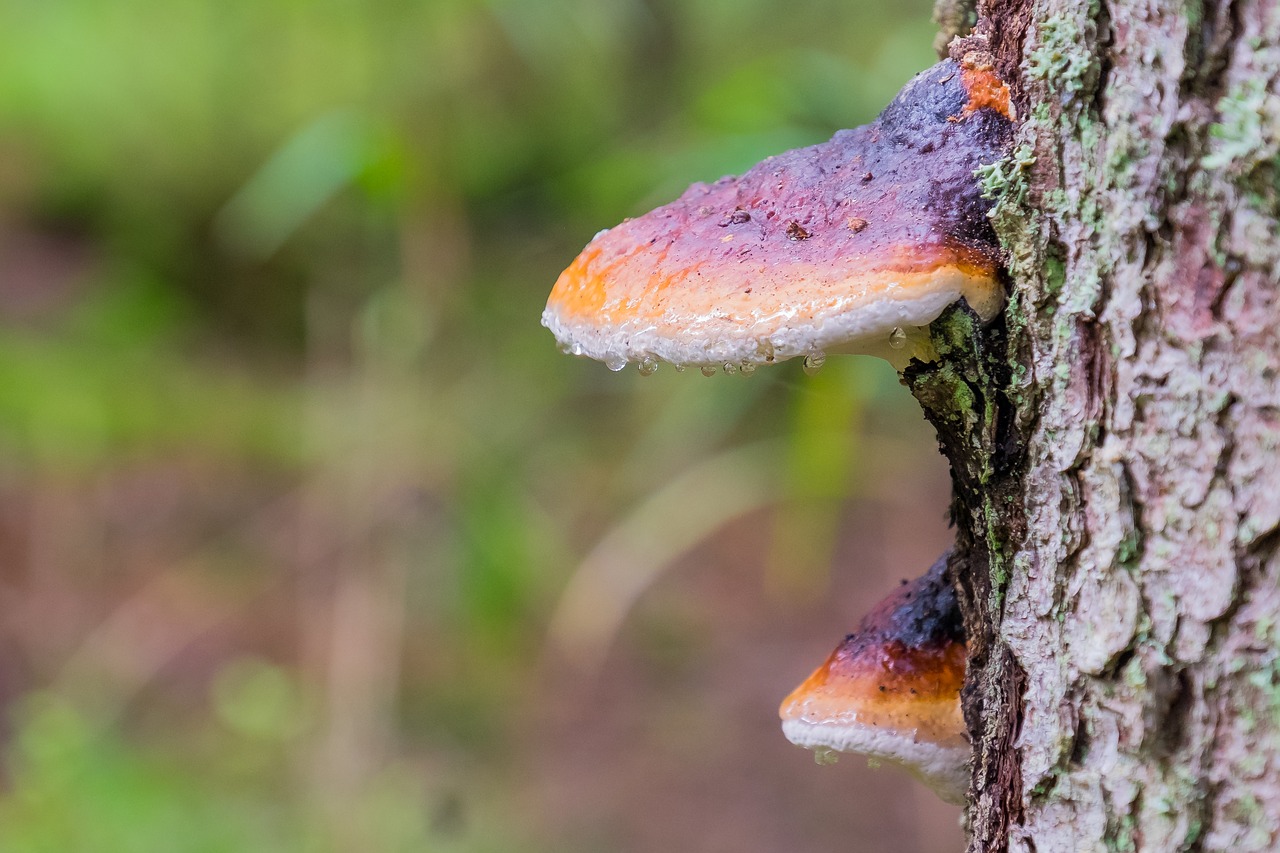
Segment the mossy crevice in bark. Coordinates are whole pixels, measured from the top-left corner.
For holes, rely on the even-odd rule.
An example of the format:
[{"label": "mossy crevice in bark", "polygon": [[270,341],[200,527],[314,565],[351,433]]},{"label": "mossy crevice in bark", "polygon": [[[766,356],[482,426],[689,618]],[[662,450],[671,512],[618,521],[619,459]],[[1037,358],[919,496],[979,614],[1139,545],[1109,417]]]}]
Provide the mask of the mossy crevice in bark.
[{"label": "mossy crevice in bark", "polygon": [[965,305],[951,307],[933,325],[930,332],[939,359],[928,364],[914,363],[903,377],[937,432],[940,449],[950,463],[953,483],[952,521],[956,529],[956,546],[952,558],[952,571],[965,624],[969,651],[969,676],[962,696],[966,721],[975,744],[972,799],[981,804],[981,819],[970,824],[971,838],[985,849],[1003,849],[1008,826],[1020,813],[1022,796],[1016,739],[1023,683],[1021,670],[994,632],[1026,525],[1020,510],[1021,478],[1024,458],[1018,407],[1009,394],[1015,372],[1008,357],[1007,326],[1002,319],[985,328]]}]

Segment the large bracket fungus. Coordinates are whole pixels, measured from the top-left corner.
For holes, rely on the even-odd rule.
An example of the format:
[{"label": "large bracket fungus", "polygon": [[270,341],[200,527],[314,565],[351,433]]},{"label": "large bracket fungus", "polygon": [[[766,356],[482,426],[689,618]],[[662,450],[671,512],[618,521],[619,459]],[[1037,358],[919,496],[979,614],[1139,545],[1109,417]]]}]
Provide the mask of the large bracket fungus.
[{"label": "large bracket fungus", "polygon": [[755,366],[799,356],[815,357],[834,352],[867,352],[887,357],[901,370],[914,357],[928,358],[928,335],[922,332],[947,306],[962,298],[985,321],[1001,309],[1000,253],[975,171],[1000,159],[1010,137],[1008,91],[987,69],[947,60],[914,77],[872,124],[839,132],[828,142],[770,157],[739,177],[691,186],[678,200],[598,234],[557,280],[542,319],[567,352],[599,359],[616,370],[633,361],[649,371],[660,361],[703,367]]},{"label": "large bracket fungus", "polygon": [[[983,326],[999,317],[1005,298],[1001,254],[976,172],[1004,157],[1013,132],[1010,90],[991,70],[990,56],[955,42],[952,57],[914,77],[871,125],[839,132],[825,143],[768,158],[743,175],[692,186],[678,200],[598,234],[557,280],[542,319],[566,352],[598,359],[617,371],[633,361],[647,374],[661,361],[713,371],[743,370],[796,357],[819,360],[828,353],[870,353],[891,360],[924,408],[952,465],[957,501],[952,510],[958,529],[956,551],[882,604],[782,706],[788,738],[805,746],[861,752],[906,765],[949,800],[960,801],[967,786],[970,732],[981,727],[968,705],[961,715],[960,693],[966,669],[966,627],[983,624],[989,582],[959,576],[988,557],[962,507],[976,505],[998,440],[997,385]],[[988,653],[988,638],[980,633],[967,638],[969,670]]]}]

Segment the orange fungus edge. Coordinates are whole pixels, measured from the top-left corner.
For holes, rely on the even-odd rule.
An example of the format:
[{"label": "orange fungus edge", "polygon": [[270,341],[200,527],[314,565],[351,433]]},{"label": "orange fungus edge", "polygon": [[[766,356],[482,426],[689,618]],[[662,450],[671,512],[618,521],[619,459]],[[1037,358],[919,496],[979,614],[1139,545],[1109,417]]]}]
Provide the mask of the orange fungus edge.
[{"label": "orange fungus edge", "polygon": [[967,61],[961,71],[962,81],[968,95],[968,101],[963,109],[963,114],[967,116],[983,108],[993,109],[1010,121],[1014,121],[1014,110],[1009,86],[997,77],[993,71],[980,65],[970,66]]},{"label": "orange fungus edge", "polygon": [[874,718],[879,713],[893,714],[905,705],[919,705],[922,709],[940,703],[958,705],[966,668],[966,650],[964,642],[955,642],[923,654],[898,649],[894,656],[899,661],[898,672],[886,671],[864,659],[855,662],[841,661],[838,648],[781,702],[778,713],[782,719],[803,718],[805,705],[816,700],[833,711],[836,705]]}]

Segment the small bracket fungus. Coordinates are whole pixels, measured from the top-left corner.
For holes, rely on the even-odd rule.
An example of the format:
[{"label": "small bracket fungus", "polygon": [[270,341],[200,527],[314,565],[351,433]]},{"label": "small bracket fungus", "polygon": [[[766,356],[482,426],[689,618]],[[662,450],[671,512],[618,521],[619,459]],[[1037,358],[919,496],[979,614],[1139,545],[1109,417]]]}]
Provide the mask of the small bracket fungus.
[{"label": "small bracket fungus", "polygon": [[924,576],[905,584],[876,606],[818,669],[786,698],[779,709],[785,736],[796,745],[821,751],[853,752],[904,766],[948,802],[962,803],[969,781],[970,744],[961,711],[960,692],[965,676],[966,647],[955,595],[945,573],[947,557],[942,558]]},{"label": "small bracket fungus", "polygon": [[1003,304],[999,251],[975,171],[1000,159],[1012,135],[1007,89],[985,66],[967,60],[944,61],[913,78],[872,124],[839,132],[828,142],[770,157],[741,176],[693,186],[674,202],[598,234],[557,280],[542,318],[566,352],[597,358],[616,370],[633,361],[650,373],[659,360],[705,368],[754,366],[800,356],[815,360],[832,351],[880,354],[902,370],[912,358],[932,360],[926,328],[947,306],[963,298],[984,322],[996,316]]}]

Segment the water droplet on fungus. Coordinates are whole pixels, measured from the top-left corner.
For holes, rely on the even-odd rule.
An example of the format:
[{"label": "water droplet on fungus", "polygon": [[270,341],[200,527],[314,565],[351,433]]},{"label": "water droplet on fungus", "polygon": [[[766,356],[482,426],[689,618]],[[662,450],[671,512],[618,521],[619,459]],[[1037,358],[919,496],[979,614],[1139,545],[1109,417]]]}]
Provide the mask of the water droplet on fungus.
[{"label": "water droplet on fungus", "polygon": [[829,766],[835,764],[839,759],[839,753],[832,749],[823,746],[819,746],[813,749],[814,760],[817,765],[824,766]]}]

